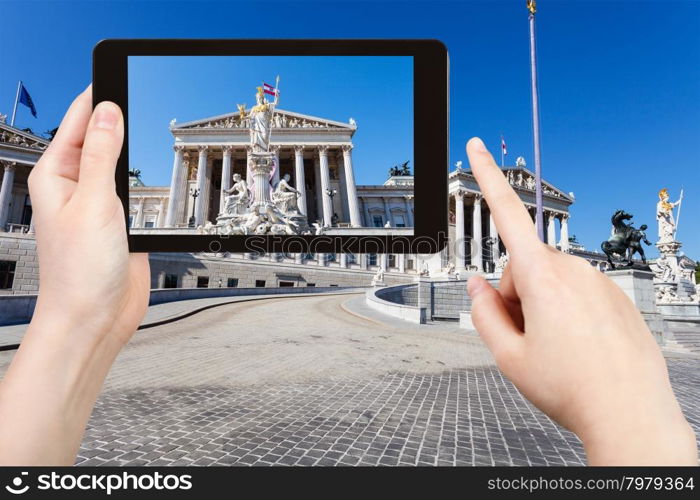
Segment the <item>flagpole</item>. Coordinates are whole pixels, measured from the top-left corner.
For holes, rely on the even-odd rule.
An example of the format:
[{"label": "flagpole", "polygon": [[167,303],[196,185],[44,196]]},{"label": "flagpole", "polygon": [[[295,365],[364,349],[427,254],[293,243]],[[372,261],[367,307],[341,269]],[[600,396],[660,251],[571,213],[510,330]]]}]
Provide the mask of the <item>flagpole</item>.
[{"label": "flagpole", "polygon": [[501,143],[500,147],[501,151],[501,167],[504,168],[504,146],[503,148],[504,140],[502,133],[501,135]]},{"label": "flagpole", "polygon": [[535,15],[536,9],[534,0],[530,0],[527,5],[530,12],[529,17],[530,46],[531,82],[532,104],[533,130],[534,162],[535,162],[535,183],[536,205],[535,224],[538,236],[541,241],[544,241],[543,199],[541,169],[540,133],[538,88],[537,77],[536,45],[535,32]]},{"label": "flagpole", "polygon": [[14,127],[16,112],[18,104],[18,101],[22,84],[21,79],[18,83],[15,101],[10,125]]}]

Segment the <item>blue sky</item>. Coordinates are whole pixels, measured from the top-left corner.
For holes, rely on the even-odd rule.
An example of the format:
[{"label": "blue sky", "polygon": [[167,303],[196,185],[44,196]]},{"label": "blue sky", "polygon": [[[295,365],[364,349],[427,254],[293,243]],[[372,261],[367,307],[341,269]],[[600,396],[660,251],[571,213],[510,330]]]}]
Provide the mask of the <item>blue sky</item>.
[{"label": "blue sky", "polygon": [[247,110],[254,104],[256,88],[264,82],[275,85],[275,75],[280,74],[280,101],[279,108],[346,123],[352,116],[359,126],[353,138],[353,162],[357,184],[380,184],[386,180],[388,168],[413,159],[413,65],[411,57],[250,57],[145,57],[129,58],[130,165],[141,170],[143,182],[149,185],[170,185],[173,137],[167,127],[174,117],[181,123],[237,111],[236,103],[247,104]]},{"label": "blue sky", "polygon": [[[687,254],[700,260],[700,147],[700,1],[539,1],[537,14],[542,132],[542,162],[544,178],[576,196],[569,228],[588,248],[596,248],[609,233],[609,216],[620,207],[634,213],[637,224],[648,223],[655,240],[655,204],[660,187],[668,187],[674,199],[683,185],[686,193],[678,236]],[[296,38],[331,37],[439,38],[449,47],[451,68],[450,133],[450,161],[465,160],[464,141],[479,134],[498,157],[499,134],[506,135],[510,164],[521,154],[532,165],[527,13],[524,0],[461,2],[420,1],[416,2],[343,1],[305,2],[257,2],[249,0],[212,3],[161,1],[139,2],[3,2],[1,23],[5,42],[1,46],[0,112],[10,113],[18,79],[24,79],[38,108],[39,118],[34,120],[25,108],[21,110],[16,124],[44,131],[56,125],[73,96],[84,88],[91,76],[91,49],[99,39],[114,37],[287,37]]]}]

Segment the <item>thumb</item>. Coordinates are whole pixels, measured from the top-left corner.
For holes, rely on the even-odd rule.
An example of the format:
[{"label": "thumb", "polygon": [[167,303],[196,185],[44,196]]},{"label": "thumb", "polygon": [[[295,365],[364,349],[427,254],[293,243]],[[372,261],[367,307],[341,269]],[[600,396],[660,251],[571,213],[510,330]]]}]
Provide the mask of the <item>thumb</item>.
[{"label": "thumb", "polygon": [[469,279],[467,287],[472,303],[472,321],[479,334],[493,355],[499,367],[507,374],[510,367],[516,363],[523,350],[523,333],[517,328],[513,319],[509,314],[502,296],[483,278],[479,276],[474,276]]},{"label": "thumb", "polygon": [[80,164],[78,188],[85,195],[101,199],[106,195],[115,193],[115,172],[117,160],[121,151],[124,132],[124,124],[121,110],[116,104],[109,102],[101,102],[96,106],[89,123],[84,140]]}]

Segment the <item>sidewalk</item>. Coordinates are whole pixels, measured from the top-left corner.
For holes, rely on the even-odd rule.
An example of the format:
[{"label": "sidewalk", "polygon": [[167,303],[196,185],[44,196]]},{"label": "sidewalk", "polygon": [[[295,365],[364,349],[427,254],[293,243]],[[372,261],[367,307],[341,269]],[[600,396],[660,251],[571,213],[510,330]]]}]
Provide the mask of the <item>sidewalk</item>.
[{"label": "sidewalk", "polygon": [[[176,301],[149,306],[146,314],[138,330],[142,330],[174,321],[190,316],[206,309],[230,303],[296,297],[307,297],[321,295],[362,294],[365,290],[342,290],[344,291],[307,294],[289,294],[274,294],[209,298]],[[0,327],[0,350],[16,349],[24,336],[28,323]]]}]

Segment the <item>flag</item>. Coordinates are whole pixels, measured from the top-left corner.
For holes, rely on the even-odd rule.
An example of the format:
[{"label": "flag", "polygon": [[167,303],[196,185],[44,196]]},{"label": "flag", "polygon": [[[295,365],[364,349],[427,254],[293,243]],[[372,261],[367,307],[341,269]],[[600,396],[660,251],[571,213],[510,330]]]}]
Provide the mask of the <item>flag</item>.
[{"label": "flag", "polygon": [[267,94],[275,96],[277,95],[278,91],[275,87],[269,84],[265,83],[263,83],[264,89],[264,93]]},{"label": "flag", "polygon": [[502,153],[504,156],[507,155],[507,147],[504,139],[502,135],[501,137],[501,143]]},{"label": "flag", "polygon": [[32,99],[25,86],[21,84],[19,99],[19,103],[23,104],[30,108],[32,114],[36,119],[37,115],[35,106]]}]

